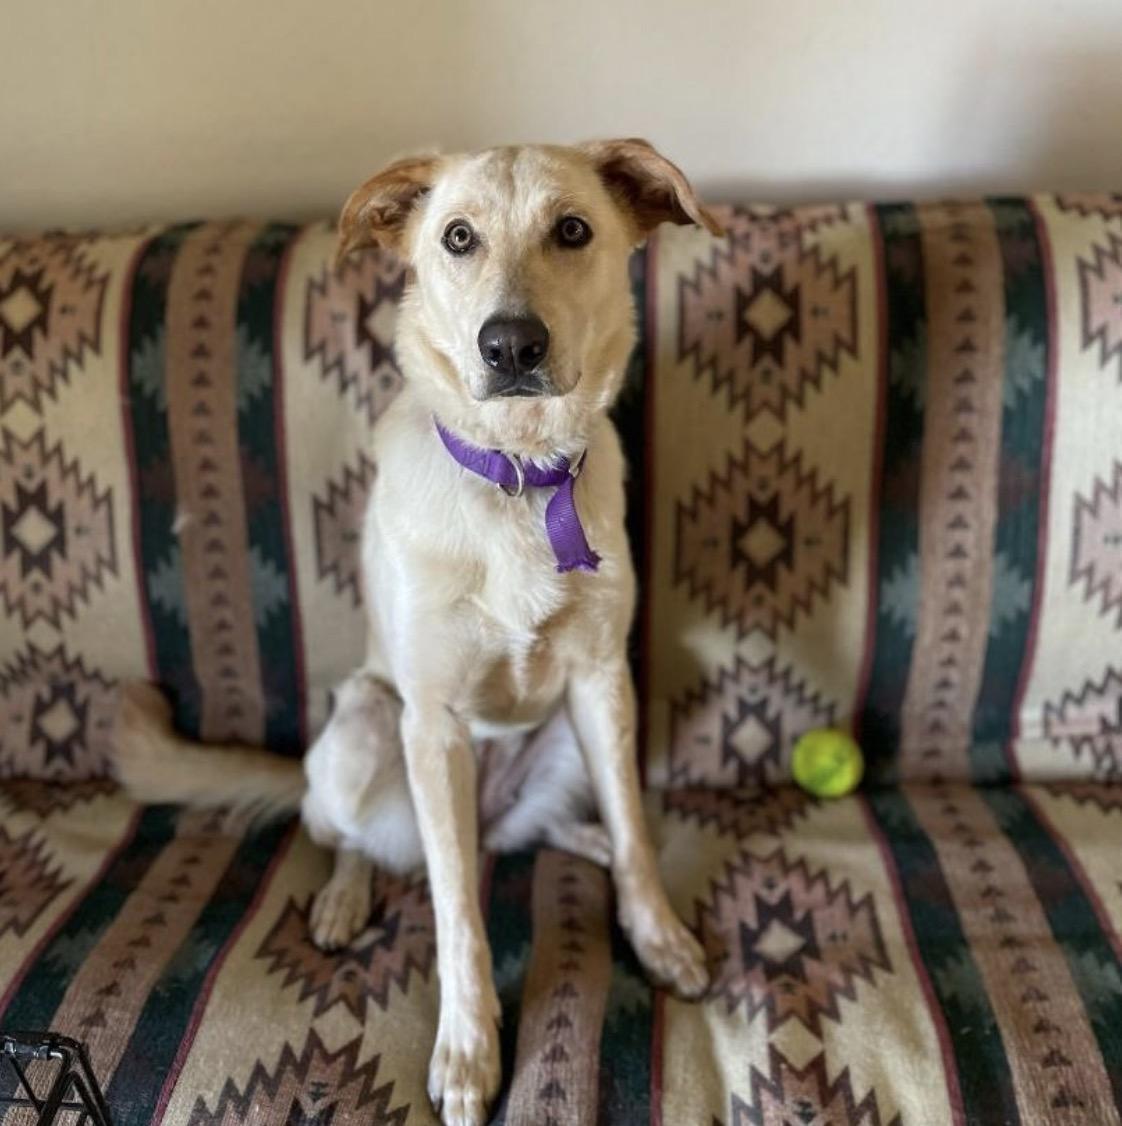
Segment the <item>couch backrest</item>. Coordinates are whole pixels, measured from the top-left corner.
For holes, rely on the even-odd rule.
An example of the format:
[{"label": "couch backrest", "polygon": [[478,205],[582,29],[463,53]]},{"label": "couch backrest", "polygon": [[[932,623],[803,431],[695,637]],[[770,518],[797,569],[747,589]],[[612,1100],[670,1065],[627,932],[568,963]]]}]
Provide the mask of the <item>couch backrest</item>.
[{"label": "couch backrest", "polygon": [[332,272],[334,236],[325,223],[306,228],[241,222],[178,226],[114,237],[48,237],[0,245],[0,429],[0,502],[4,514],[0,593],[4,621],[0,641],[0,770],[70,777],[97,774],[108,767],[114,680],[148,676],[170,691],[181,726],[209,740],[235,739],[296,753],[324,718],[328,689],[363,658],[363,624],[355,563],[358,520],[375,469],[366,452],[372,423],[401,383],[390,346],[403,271],[391,259],[369,255]]},{"label": "couch backrest", "polygon": [[[619,413],[634,468],[632,526],[645,592],[639,630],[648,778],[659,785],[732,786],[784,779],[793,738],[806,727],[853,723],[862,734],[873,778],[1117,775],[1122,758],[1122,203],[1109,197],[1045,197],[984,203],[729,210],[729,240],[667,228],[635,262],[643,341],[634,369],[642,377]],[[330,228],[238,223],[176,226],[111,237],[51,237],[0,241],[0,773],[84,778],[108,768],[115,679],[148,676],[168,688],[186,730],[297,752],[325,719],[329,688],[362,659],[363,626],[356,566],[358,517],[375,470],[367,449],[371,426],[400,384],[390,345],[403,274],[392,259],[369,253],[333,272]]]},{"label": "couch backrest", "polygon": [[736,210],[726,244],[680,230],[663,232],[649,262],[653,473],[649,597],[650,776],[664,782],[728,785],[784,776],[792,737],[806,726],[855,723],[875,779],[965,777],[993,783],[1013,776],[1120,775],[1122,756],[1122,199],[1049,196],[956,204],[821,207],[787,211]]}]

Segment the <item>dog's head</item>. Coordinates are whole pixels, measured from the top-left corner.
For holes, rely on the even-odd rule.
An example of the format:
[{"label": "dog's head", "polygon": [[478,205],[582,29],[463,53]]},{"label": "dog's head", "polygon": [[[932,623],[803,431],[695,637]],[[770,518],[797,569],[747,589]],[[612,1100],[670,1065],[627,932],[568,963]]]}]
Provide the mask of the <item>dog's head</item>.
[{"label": "dog's head", "polygon": [[663,221],[700,225],[719,234],[718,224],[700,204],[682,172],[643,140],[614,140],[573,147],[533,146],[501,148],[466,155],[413,157],[393,163],[353,192],[340,218],[340,255],[376,244],[404,257],[413,274],[399,329],[398,346],[411,376],[429,381],[443,409],[488,416],[494,429],[545,430],[567,418],[571,423],[609,405],[618,389],[634,337],[628,270],[629,252]]}]

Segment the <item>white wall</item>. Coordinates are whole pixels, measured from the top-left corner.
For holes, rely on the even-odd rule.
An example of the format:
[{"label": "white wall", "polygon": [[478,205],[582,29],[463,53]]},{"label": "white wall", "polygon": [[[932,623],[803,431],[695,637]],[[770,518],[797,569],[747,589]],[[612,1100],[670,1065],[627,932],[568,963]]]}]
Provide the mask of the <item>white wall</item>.
[{"label": "white wall", "polygon": [[255,212],[287,217],[333,213],[346,191],[387,157],[416,146],[458,147],[525,139],[571,140],[594,135],[643,134],[662,146],[714,197],[818,198],[833,193],[875,194],[1052,187],[1122,187],[1122,0],[581,0],[0,0],[0,228]]}]

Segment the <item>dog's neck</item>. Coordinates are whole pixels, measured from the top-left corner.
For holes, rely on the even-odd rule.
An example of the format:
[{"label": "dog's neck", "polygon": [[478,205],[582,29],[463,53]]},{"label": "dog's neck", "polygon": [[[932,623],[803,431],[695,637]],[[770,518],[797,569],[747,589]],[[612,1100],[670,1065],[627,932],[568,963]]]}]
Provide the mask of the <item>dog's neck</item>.
[{"label": "dog's neck", "polygon": [[425,398],[425,405],[442,424],[460,438],[481,449],[496,449],[543,465],[560,455],[574,461],[587,447],[594,418],[572,418],[577,412],[557,408],[562,405],[558,399],[514,400],[464,404],[447,395],[433,401],[433,397]]},{"label": "dog's neck", "polygon": [[434,373],[433,368],[417,369],[424,358],[409,350],[401,352],[405,386],[402,393],[412,399],[416,409],[438,419],[442,425],[466,442],[483,449],[497,449],[543,465],[560,455],[573,461],[586,450],[598,420],[610,407],[612,399],[592,400],[576,391],[564,396],[520,399],[499,399],[480,402],[467,396],[458,380]]}]

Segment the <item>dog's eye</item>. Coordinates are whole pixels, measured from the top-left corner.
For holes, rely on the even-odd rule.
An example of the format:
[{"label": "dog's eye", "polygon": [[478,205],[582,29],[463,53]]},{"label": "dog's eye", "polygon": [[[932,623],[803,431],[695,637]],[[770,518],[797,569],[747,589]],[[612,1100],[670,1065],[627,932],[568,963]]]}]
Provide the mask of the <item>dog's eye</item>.
[{"label": "dog's eye", "polygon": [[578,248],[587,245],[592,237],[592,231],[589,225],[581,218],[574,216],[564,216],[558,222],[555,228],[555,236],[559,244],[568,248]]},{"label": "dog's eye", "polygon": [[466,221],[458,220],[449,224],[445,230],[442,239],[443,244],[448,251],[455,255],[465,255],[475,248],[477,241],[476,235],[472,227]]}]

